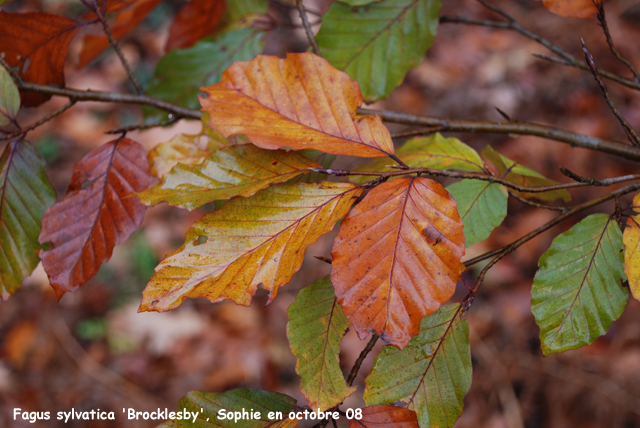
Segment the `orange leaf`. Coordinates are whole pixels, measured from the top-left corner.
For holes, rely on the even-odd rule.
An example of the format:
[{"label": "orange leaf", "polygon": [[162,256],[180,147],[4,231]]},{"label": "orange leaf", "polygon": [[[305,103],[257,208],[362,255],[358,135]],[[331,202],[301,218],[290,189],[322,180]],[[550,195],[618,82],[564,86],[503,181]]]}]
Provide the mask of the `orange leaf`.
[{"label": "orange leaf", "polygon": [[210,34],[220,21],[226,6],[225,0],[192,0],[179,10],[175,19],[171,26],[165,50],[168,51],[178,48],[188,48],[204,37]]},{"label": "orange leaf", "polygon": [[594,14],[598,13],[598,9],[593,0],[542,0],[545,7],[550,11],[558,15],[566,17],[571,17],[588,19],[593,18]]},{"label": "orange leaf", "polygon": [[334,227],[335,223],[346,214],[363,189],[348,183],[323,182],[315,184],[300,183],[274,186],[263,190],[248,198],[237,197],[229,201],[220,209],[206,215],[194,224],[187,233],[184,246],[169,255],[156,267],[156,272],[144,291],[140,311],[166,311],[177,307],[187,298],[204,297],[213,302],[230,299],[239,304],[248,306],[259,285],[270,293],[269,302],[275,298],[279,287],[288,283],[293,275],[302,265],[305,249]]},{"label": "orange leaf", "polygon": [[362,409],[362,418],[358,420],[352,418],[349,422],[350,428],[374,428],[378,427],[383,428],[419,428],[417,417],[415,411],[405,408],[389,405],[373,405]]},{"label": "orange leaf", "polygon": [[58,297],[82,285],[97,272],[102,262],[110,258],[115,245],[122,243],[138,228],[143,218],[146,208],[132,193],[146,189],[151,180],[145,150],[137,143],[125,138],[110,142],[91,152],[75,165],[68,191],[64,198],[46,211],[42,219],[42,229],[39,239],[39,243],[51,242],[52,248],[40,252],[43,266]]},{"label": "orange leaf", "polygon": [[246,135],[254,145],[267,149],[289,147],[293,149],[316,149],[327,153],[351,155],[365,157],[379,157],[394,153],[394,147],[389,132],[378,116],[368,116],[355,120],[356,111],[363,101],[358,84],[349,78],[347,74],[334,68],[326,60],[311,53],[297,54],[288,54],[286,59],[260,55],[250,61],[233,63],[222,75],[222,81],[210,87],[202,88],[208,96],[201,96],[200,100],[204,110],[211,115],[211,125],[226,137],[236,133]]},{"label": "orange leaf", "polygon": [[[0,12],[0,52],[5,53],[5,60],[9,66],[18,67],[20,75],[27,82],[64,87],[65,81],[63,68],[69,46],[82,24],[72,19],[61,16],[42,13],[13,13]],[[50,99],[52,95],[29,93],[21,93],[22,104],[28,107],[37,106]]]},{"label": "orange leaf", "polygon": [[463,224],[458,214],[455,200],[438,182],[422,177],[393,180],[376,186],[349,214],[342,223],[331,252],[333,259],[331,277],[339,302],[362,340],[372,330],[380,334],[385,342],[402,349],[419,331],[421,318],[434,312],[454,293],[460,270],[460,260],[464,252]]},{"label": "orange leaf", "polygon": [[[119,12],[114,21],[109,24],[109,27],[114,39],[118,40],[131,30],[149,14],[162,0],[141,0],[121,1],[109,2],[106,7],[107,13],[114,12]],[[103,50],[109,46],[109,42],[107,36],[103,33],[99,34],[87,34],[83,40],[83,47],[80,55],[80,59],[77,67],[82,68],[99,55]],[[91,12],[85,16],[85,19],[95,19],[95,14]]]}]

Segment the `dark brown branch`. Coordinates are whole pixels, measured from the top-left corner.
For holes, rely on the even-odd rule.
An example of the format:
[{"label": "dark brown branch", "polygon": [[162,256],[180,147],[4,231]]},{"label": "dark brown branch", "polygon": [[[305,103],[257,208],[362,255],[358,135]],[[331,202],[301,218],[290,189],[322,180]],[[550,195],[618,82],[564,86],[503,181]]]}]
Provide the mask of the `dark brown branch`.
[{"label": "dark brown branch", "polygon": [[[512,252],[525,243],[539,235],[568,218],[580,212],[621,196],[640,190],[640,183],[635,183],[598,198],[596,198],[574,207],[542,226],[513,242],[498,249],[486,253],[464,262],[464,266],[468,267],[494,256],[498,256],[484,268],[479,277],[479,282],[484,277],[483,272],[486,273],[495,263],[508,254]],[[474,289],[480,286],[477,282]]]},{"label": "dark brown branch", "polygon": [[170,125],[175,123],[184,118],[176,115],[170,115],[174,116],[164,121],[156,123],[144,124],[133,125],[112,130],[105,132],[105,134],[119,134],[128,132],[138,130],[138,131],[145,130],[157,127],[162,127]]},{"label": "dark brown branch", "polygon": [[[386,179],[392,177],[401,176],[411,174],[423,174],[461,179],[472,179],[497,183],[514,190],[527,193],[539,193],[563,189],[589,186],[592,184],[585,182],[569,183],[547,186],[523,186],[509,181],[505,179],[486,174],[475,172],[464,172],[448,170],[442,170],[426,168],[416,168],[402,169],[399,171],[366,171],[314,168],[310,168],[313,172],[336,176],[375,176]],[[640,174],[636,174],[602,180],[599,180],[600,186],[608,186],[627,181],[640,180]]]},{"label": "dark brown branch", "polygon": [[6,141],[17,137],[21,135],[26,135],[26,133],[40,126],[63,113],[74,105],[78,101],[71,99],[66,105],[47,115],[38,120],[32,124],[20,129],[20,130],[4,136],[0,138],[0,142]]},{"label": "dark brown branch", "polygon": [[93,0],[91,10],[95,13],[100,23],[102,24],[103,30],[107,37],[110,44],[113,48],[122,64],[131,83],[139,95],[142,95],[144,92],[140,84],[133,73],[133,72],[121,49],[111,32],[108,24],[104,16],[100,7],[95,0]]},{"label": "dark brown branch", "polygon": [[27,92],[34,92],[61,96],[80,101],[91,101],[132,104],[148,106],[153,107],[166,112],[188,118],[200,120],[202,112],[198,110],[183,107],[146,95],[125,94],[86,90],[80,90],[68,88],[61,88],[53,86],[17,81],[16,84],[19,90]]},{"label": "dark brown branch", "polygon": [[299,12],[300,17],[308,39],[311,46],[313,50],[316,55],[320,55],[320,51],[317,43],[313,34],[310,23],[309,23],[305,8],[302,0],[296,0],[296,5]]},{"label": "dark brown branch", "polygon": [[368,355],[375,345],[379,337],[377,333],[374,333],[364,349],[361,352],[359,356],[355,362],[349,375],[347,379],[347,385],[352,386],[355,379],[362,364]]},{"label": "dark brown branch", "polygon": [[615,178],[599,180],[599,179],[584,177],[577,174],[564,167],[561,167],[560,170],[562,174],[580,183],[584,183],[595,186],[608,186],[612,184],[618,183],[629,180],[633,180],[635,176],[631,175],[617,177]]},{"label": "dark brown branch", "polygon": [[429,116],[419,116],[389,111],[360,108],[357,113],[364,114],[378,114],[384,121],[409,125],[429,127],[440,127],[442,131],[455,132],[531,135],[547,139],[566,143],[575,146],[611,154],[635,161],[640,161],[640,149],[619,142],[602,139],[561,129],[551,126],[525,122],[510,122],[504,123],[498,122],[465,120],[445,119]]},{"label": "dark brown branch", "polygon": [[624,130],[631,144],[637,147],[640,147],[640,139],[635,131],[628,122],[616,108],[610,97],[606,87],[600,78],[598,68],[597,68],[593,57],[587,48],[583,39],[582,41],[582,45],[585,58],[594,78],[599,86],[602,94],[606,101],[609,108],[620,123]]},{"label": "dark brown branch", "polygon": [[525,199],[520,196],[512,191],[508,191],[509,195],[520,202],[524,204],[538,208],[549,210],[564,212],[568,211],[571,208],[562,206],[553,206],[539,203]]},{"label": "dark brown branch", "polygon": [[602,28],[608,45],[612,54],[622,63],[630,70],[634,77],[636,82],[640,83],[640,75],[634,67],[616,48],[610,33],[605,14],[604,3],[601,1],[595,1],[596,6],[598,10],[597,18]]}]

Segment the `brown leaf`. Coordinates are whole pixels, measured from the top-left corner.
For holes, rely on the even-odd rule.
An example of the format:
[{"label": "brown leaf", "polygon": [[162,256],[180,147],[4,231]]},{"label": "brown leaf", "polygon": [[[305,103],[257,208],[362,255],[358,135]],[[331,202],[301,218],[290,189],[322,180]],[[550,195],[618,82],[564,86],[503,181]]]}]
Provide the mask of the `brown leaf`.
[{"label": "brown leaf", "polygon": [[465,248],[462,222],[457,212],[455,200],[438,182],[422,177],[393,180],[377,186],[350,212],[342,223],[331,252],[333,259],[331,277],[340,305],[362,340],[372,330],[380,334],[385,342],[403,348],[419,331],[421,318],[434,312],[454,293]]},{"label": "brown leaf", "polygon": [[358,83],[350,79],[347,74],[336,69],[324,59],[310,53],[288,54],[286,59],[263,55],[258,56],[250,61],[236,62],[223,73],[221,82],[203,89],[207,96],[199,97],[203,109],[211,115],[211,125],[226,137],[233,134],[245,134],[253,144],[266,149],[291,148],[295,150],[304,149],[315,149],[327,153],[351,155],[365,157],[379,157],[394,153],[394,147],[389,132],[378,116],[366,116],[360,119],[355,118],[357,109],[363,102]]},{"label": "brown leaf", "polygon": [[415,412],[405,408],[389,405],[374,405],[362,409],[362,419],[359,420],[351,419],[349,423],[350,428],[418,428],[418,421]]},{"label": "brown leaf", "polygon": [[179,10],[174,21],[171,26],[165,50],[168,51],[178,48],[187,48],[192,46],[198,41],[211,33],[220,21],[223,14],[226,8],[226,4],[225,0],[192,0]]},{"label": "brown leaf", "polygon": [[545,8],[554,13],[561,16],[588,19],[593,18],[594,14],[598,13],[598,9],[593,0],[542,0]]},{"label": "brown leaf", "polygon": [[122,243],[138,228],[143,218],[146,207],[131,193],[144,190],[149,184],[151,179],[145,151],[137,142],[124,138],[110,142],[91,152],[75,165],[68,191],[64,198],[46,211],[42,219],[42,228],[39,243],[52,243],[52,248],[40,252],[43,266],[58,297],[80,286],[97,273],[101,263],[109,259],[115,245]]},{"label": "brown leaf", "polygon": [[[64,87],[65,81],[63,68],[69,46],[82,24],[67,17],[43,13],[8,13],[0,11],[0,50],[9,66],[18,67],[20,76],[27,82]],[[22,104],[28,107],[38,106],[51,98],[51,95],[23,92],[21,96]]]},{"label": "brown leaf", "polygon": [[[116,12],[118,13],[113,21],[108,24],[113,37],[117,40],[122,37],[132,29],[148,15],[162,0],[117,0],[119,1],[108,2],[106,8],[107,13]],[[80,59],[77,67],[81,68],[85,66],[100,54],[103,50],[109,46],[109,42],[105,33],[99,34],[87,34],[83,40],[83,47],[80,55]],[[95,13],[91,12],[85,16],[85,20],[95,19]]]}]

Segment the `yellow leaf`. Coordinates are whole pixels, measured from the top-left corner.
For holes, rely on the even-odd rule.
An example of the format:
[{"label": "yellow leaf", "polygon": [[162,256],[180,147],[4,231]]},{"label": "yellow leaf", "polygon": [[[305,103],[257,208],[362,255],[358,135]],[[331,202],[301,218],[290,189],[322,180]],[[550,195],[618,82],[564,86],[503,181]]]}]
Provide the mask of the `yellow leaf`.
[{"label": "yellow leaf", "polygon": [[[626,227],[623,234],[623,243],[625,247],[625,273],[628,277],[629,285],[632,294],[635,299],[640,300],[640,214],[635,213],[628,218]],[[633,198],[633,206],[640,210],[640,192]]]},{"label": "yellow leaf", "polygon": [[270,293],[269,302],[275,298],[279,287],[288,283],[293,275],[301,266],[306,248],[334,226],[348,211],[363,189],[348,183],[325,182],[317,184],[302,183],[274,186],[263,190],[249,198],[235,198],[225,204],[222,208],[207,215],[193,225],[186,235],[186,242],[180,249],[168,255],[156,269],[156,273],[144,290],[140,311],[165,311],[177,307],[187,298],[203,297],[215,302],[228,298],[239,304],[249,305],[259,285]]}]

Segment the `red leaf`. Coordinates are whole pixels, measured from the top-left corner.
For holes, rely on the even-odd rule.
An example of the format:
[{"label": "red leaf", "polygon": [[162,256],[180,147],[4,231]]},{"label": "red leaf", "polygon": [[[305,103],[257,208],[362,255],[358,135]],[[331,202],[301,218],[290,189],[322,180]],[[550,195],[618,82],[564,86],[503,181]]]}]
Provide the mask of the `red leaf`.
[{"label": "red leaf", "polygon": [[598,13],[598,8],[593,0],[542,0],[545,8],[554,13],[561,16],[588,19],[593,18],[596,13]]},{"label": "red leaf", "polygon": [[415,412],[408,409],[390,405],[373,405],[362,409],[362,419],[359,420],[351,419],[349,423],[350,428],[373,428],[377,427],[384,428],[419,428],[417,417]]},{"label": "red leaf", "polygon": [[40,243],[52,242],[52,248],[40,252],[43,266],[58,297],[82,285],[97,272],[101,264],[111,257],[114,246],[125,241],[141,224],[146,207],[131,193],[144,190],[150,184],[151,178],[145,150],[137,143],[125,138],[110,142],[90,153],[75,165],[73,175],[66,196],[46,211],[42,219],[42,231],[39,238]]},{"label": "red leaf", "polygon": [[192,0],[180,9],[170,29],[169,36],[166,46],[166,51],[178,48],[188,48],[204,37],[210,34],[219,22],[226,8],[226,4],[225,0]]},{"label": "red leaf", "polygon": [[[51,84],[64,87],[65,83],[63,68],[69,46],[74,37],[83,24],[66,17],[42,13],[12,13],[0,12],[0,52],[4,52],[6,62],[13,67],[19,66],[19,73],[25,81],[40,84]],[[23,106],[37,106],[50,99],[51,95],[40,94],[28,92],[20,94]]]},{"label": "red leaf", "polygon": [[338,299],[348,319],[362,340],[371,330],[379,333],[385,342],[402,349],[419,331],[421,318],[434,312],[454,293],[461,266],[460,260],[465,251],[463,229],[454,198],[438,183],[422,177],[393,180],[377,186],[343,220],[331,252],[333,258],[331,277]]},{"label": "red leaf", "polygon": [[[149,14],[162,0],[135,0],[131,1],[120,0],[107,3],[107,13],[115,12],[119,12],[114,21],[109,24],[110,30],[114,39],[118,40],[131,30]],[[107,35],[103,34],[87,34],[83,40],[83,48],[80,57],[78,68],[82,68],[99,55],[103,50],[109,46]],[[92,12],[86,15],[84,19],[94,19],[96,15]]]}]

